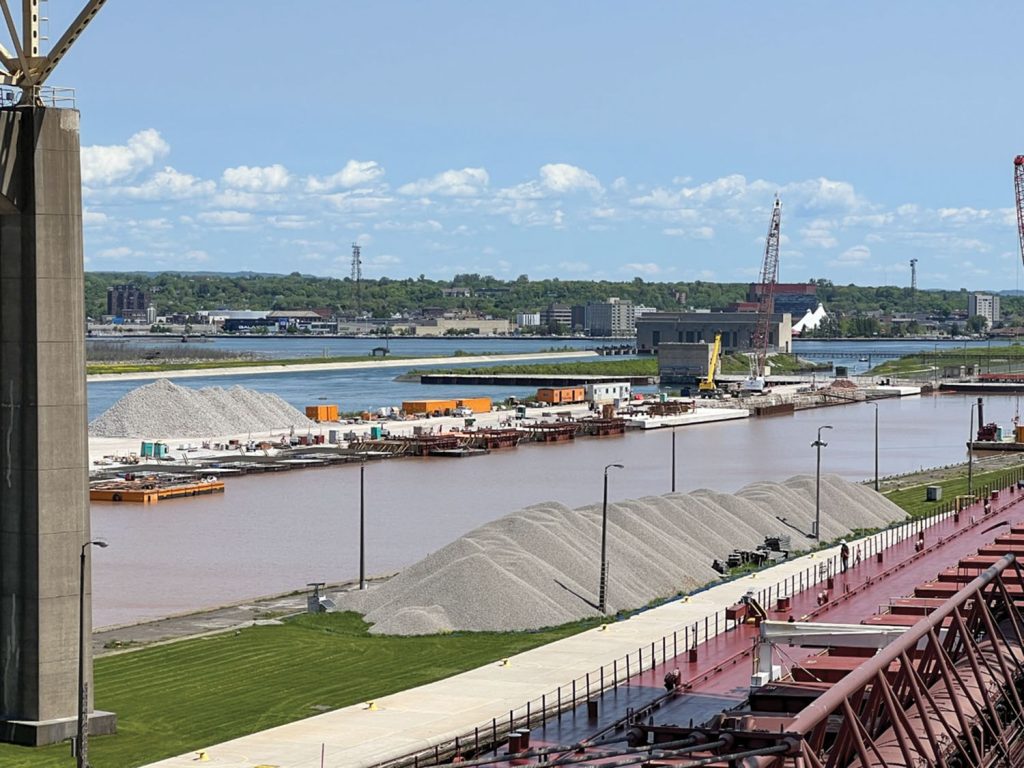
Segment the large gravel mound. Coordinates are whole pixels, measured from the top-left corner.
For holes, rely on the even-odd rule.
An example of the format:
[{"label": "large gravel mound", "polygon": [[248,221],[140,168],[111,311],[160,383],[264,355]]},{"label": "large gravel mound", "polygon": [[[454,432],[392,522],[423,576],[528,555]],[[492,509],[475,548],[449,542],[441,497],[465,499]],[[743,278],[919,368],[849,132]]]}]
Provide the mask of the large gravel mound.
[{"label": "large gravel mound", "polygon": [[211,387],[196,389],[177,385],[167,380],[159,380],[129,392],[89,425],[89,435],[97,437],[212,437],[291,428],[305,430],[314,425],[302,413],[274,394],[262,393],[236,386],[231,388]]},{"label": "large gravel mound", "polygon": [[[340,608],[363,611],[373,633],[401,635],[429,634],[447,630],[506,631],[536,629],[597,615],[602,507],[595,505],[573,510],[556,503],[534,505],[484,525],[406,569],[391,580],[367,592],[340,595]],[[636,609],[654,600],[693,590],[720,577],[710,566],[715,558],[723,559],[735,548],[756,548],[766,535],[791,534],[795,548],[808,543],[797,531],[810,531],[814,515],[814,477],[798,476],[781,483],[755,483],[732,495],[702,489],[689,494],[667,494],[608,505],[608,612]],[[867,487],[850,483],[837,476],[827,475],[821,478],[822,535],[828,541],[858,529],[882,527],[906,516],[901,509]]]}]

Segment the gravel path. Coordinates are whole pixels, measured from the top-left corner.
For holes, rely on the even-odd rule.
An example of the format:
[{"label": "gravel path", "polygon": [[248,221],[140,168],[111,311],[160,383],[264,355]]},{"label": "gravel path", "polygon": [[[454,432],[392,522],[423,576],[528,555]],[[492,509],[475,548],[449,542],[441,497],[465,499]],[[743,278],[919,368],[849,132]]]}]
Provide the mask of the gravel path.
[{"label": "gravel path", "polygon": [[[339,595],[339,608],[363,612],[377,634],[414,635],[458,630],[507,631],[535,629],[598,615],[597,604],[602,516],[599,504],[574,510],[555,503],[535,505],[488,523],[435,552],[374,589]],[[705,490],[630,500],[608,506],[608,613],[639,608],[654,600],[694,590],[720,577],[710,566],[714,558],[724,559],[734,548],[755,549],[767,535],[792,534],[794,547],[806,543],[798,531],[810,532],[814,518],[814,477],[798,476],[781,483],[755,483],[732,495]],[[821,482],[822,538],[833,541],[853,529],[882,527],[906,516],[902,510],[869,488],[826,474]]]}]

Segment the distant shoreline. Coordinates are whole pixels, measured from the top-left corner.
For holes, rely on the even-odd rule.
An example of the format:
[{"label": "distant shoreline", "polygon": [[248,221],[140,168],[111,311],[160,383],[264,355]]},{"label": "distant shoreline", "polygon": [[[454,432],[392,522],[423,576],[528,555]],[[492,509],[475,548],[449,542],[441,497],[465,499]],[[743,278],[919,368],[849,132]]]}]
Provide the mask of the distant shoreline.
[{"label": "distant shoreline", "polygon": [[519,353],[504,355],[469,355],[454,357],[436,357],[389,359],[384,358],[332,363],[310,363],[276,364],[271,362],[245,367],[184,369],[180,370],[93,374],[86,377],[88,383],[119,381],[141,381],[161,379],[258,375],[335,370],[349,370],[375,368],[392,368],[431,365],[442,365],[502,362],[537,359],[595,358],[600,356],[594,351],[580,350],[576,351]]}]

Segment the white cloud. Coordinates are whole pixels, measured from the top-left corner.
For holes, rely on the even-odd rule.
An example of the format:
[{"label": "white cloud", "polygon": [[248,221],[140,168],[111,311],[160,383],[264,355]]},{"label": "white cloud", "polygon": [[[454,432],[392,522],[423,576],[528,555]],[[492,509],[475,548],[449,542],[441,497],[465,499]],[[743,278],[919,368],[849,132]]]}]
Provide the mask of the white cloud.
[{"label": "white cloud", "polygon": [[847,249],[834,260],[830,264],[834,266],[843,266],[863,264],[871,258],[871,251],[866,245],[858,245]]},{"label": "white cloud", "polygon": [[83,209],[83,226],[98,226],[107,223],[109,218],[105,213]]},{"label": "white cloud", "polygon": [[202,223],[225,227],[236,227],[245,226],[251,224],[253,220],[253,214],[246,212],[230,210],[226,211],[200,212],[197,217]]},{"label": "white cloud", "polygon": [[100,258],[114,260],[118,260],[130,257],[136,255],[134,250],[126,246],[120,246],[100,251],[97,255]]},{"label": "white cloud", "polygon": [[838,241],[832,232],[832,222],[822,219],[814,219],[807,226],[800,229],[800,235],[804,243],[809,246],[828,249],[838,246]]},{"label": "white cloud", "polygon": [[279,229],[301,229],[309,227],[311,223],[306,216],[298,214],[287,214],[283,215],[271,216],[269,220],[272,226]]},{"label": "white cloud", "polygon": [[225,169],[222,175],[222,182],[228,187],[252,192],[261,193],[277,192],[287,188],[291,179],[290,174],[286,168],[278,163],[270,166],[262,167],[241,166]]},{"label": "white cloud", "polygon": [[136,133],[130,137],[125,145],[87,146],[81,148],[81,167],[82,181],[84,185],[108,185],[120,180],[131,178],[169,153],[170,147],[155,129],[148,129]]},{"label": "white cloud", "polygon": [[216,187],[214,182],[200,179],[190,174],[182,173],[171,167],[167,166],[140,185],[122,189],[121,193],[128,197],[146,200],[176,200],[187,199],[205,196],[213,193]]},{"label": "white cloud", "polygon": [[623,266],[622,271],[636,275],[657,275],[661,273],[663,269],[657,264],[650,261],[645,263],[628,263]]},{"label": "white cloud", "polygon": [[460,170],[447,170],[428,179],[423,179],[400,186],[398,191],[405,195],[421,195],[438,194],[443,196],[460,197],[473,197],[481,195],[489,184],[489,173],[483,168],[464,168]]},{"label": "white cloud", "polygon": [[601,184],[594,175],[579,167],[563,163],[544,164],[540,169],[540,175],[541,183],[547,188],[555,192],[563,192],[586,191],[599,192],[603,191]]},{"label": "white cloud", "polygon": [[374,230],[413,231],[439,232],[445,229],[440,222],[432,219],[422,221],[404,221],[388,220],[379,222],[374,225]]},{"label": "white cloud", "polygon": [[257,209],[277,201],[276,196],[263,195],[256,193],[234,189],[227,189],[219,192],[212,199],[212,204],[218,207],[230,209],[246,208],[251,209]]},{"label": "white cloud", "polygon": [[306,181],[306,188],[308,192],[315,193],[331,192],[343,188],[350,188],[368,184],[375,182],[385,174],[384,170],[376,161],[360,161],[352,159],[341,170],[327,177],[322,177],[309,176]]},{"label": "white cloud", "polygon": [[662,234],[678,237],[687,237],[706,240],[712,239],[715,235],[715,229],[709,226],[701,226],[697,227],[689,228],[671,227],[662,229]]},{"label": "white cloud", "polygon": [[351,192],[340,192],[326,195],[322,198],[339,211],[344,212],[370,212],[380,210],[393,202],[394,198],[381,195],[361,194],[359,190]]}]

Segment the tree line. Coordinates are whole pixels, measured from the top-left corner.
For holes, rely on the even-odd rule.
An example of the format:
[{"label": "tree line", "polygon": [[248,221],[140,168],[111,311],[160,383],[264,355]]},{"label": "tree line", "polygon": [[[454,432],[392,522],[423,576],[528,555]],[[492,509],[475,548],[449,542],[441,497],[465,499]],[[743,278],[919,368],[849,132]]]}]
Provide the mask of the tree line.
[{"label": "tree line", "polygon": [[[549,279],[533,280],[524,274],[513,280],[502,280],[489,275],[459,274],[451,280],[432,280],[425,277],[363,279],[359,286],[349,278],[313,277],[295,272],[288,275],[88,272],[85,277],[86,312],[91,318],[106,314],[106,292],[109,285],[129,283],[148,293],[159,314],[193,314],[201,310],[287,310],[328,308],[341,315],[363,314],[379,318],[413,313],[425,307],[470,311],[511,320],[516,312],[538,311],[552,304],[579,305],[615,297],[668,312],[691,308],[720,309],[746,298],[748,283],[680,282],[652,282],[638,277],[624,282]],[[855,325],[869,334],[878,330],[870,313],[922,313],[941,318],[953,318],[967,310],[968,290],[916,290],[891,286],[842,286],[818,279],[818,298],[832,315],[840,315],[850,328],[835,327],[836,333],[843,335]],[[1002,296],[1004,324],[1018,324],[1024,301],[1020,296]],[[466,288],[471,295],[446,295],[443,289]]]}]

